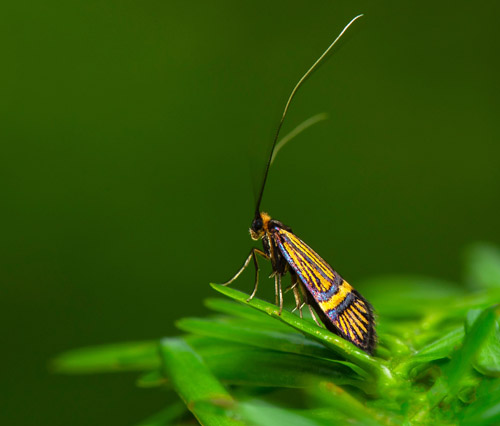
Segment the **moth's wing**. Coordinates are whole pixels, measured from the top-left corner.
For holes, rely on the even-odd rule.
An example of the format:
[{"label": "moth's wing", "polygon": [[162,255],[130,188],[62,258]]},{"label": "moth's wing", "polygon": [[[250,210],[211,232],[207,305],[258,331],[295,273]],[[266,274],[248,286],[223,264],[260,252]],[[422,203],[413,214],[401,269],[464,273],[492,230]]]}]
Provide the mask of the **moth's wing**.
[{"label": "moth's wing", "polygon": [[367,352],[371,353],[375,345],[376,334],[375,336],[373,310],[370,304],[349,284],[335,271],[312,249],[294,234],[281,228],[275,228],[275,238],[279,249],[291,267],[295,271],[323,314],[322,318],[326,325],[333,324],[335,332]]}]

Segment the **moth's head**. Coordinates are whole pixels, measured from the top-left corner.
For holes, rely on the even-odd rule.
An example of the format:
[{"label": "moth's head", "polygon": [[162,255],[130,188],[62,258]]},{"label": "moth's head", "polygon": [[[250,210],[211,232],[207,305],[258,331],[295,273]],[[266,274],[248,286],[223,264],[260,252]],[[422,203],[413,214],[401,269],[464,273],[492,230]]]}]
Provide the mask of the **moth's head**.
[{"label": "moth's head", "polygon": [[268,229],[268,225],[271,218],[268,214],[264,212],[260,212],[254,219],[251,226],[249,230],[252,240],[258,240],[262,238]]}]

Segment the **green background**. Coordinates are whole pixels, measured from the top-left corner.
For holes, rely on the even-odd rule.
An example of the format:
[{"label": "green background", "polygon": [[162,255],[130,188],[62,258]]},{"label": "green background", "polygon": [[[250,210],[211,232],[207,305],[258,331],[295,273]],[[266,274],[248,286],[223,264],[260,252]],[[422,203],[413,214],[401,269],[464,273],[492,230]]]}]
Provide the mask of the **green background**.
[{"label": "green background", "polygon": [[[279,116],[292,86],[352,17],[365,12],[337,52],[303,87],[293,103],[284,132],[318,112],[329,112],[330,120],[314,126],[284,148],[272,168],[262,207],[289,226],[359,289],[365,278],[386,274],[420,274],[460,281],[462,248],[472,241],[485,240],[500,244],[499,44],[498,2],[283,1],[267,2],[53,1],[11,3],[1,7],[0,188],[1,201],[0,320],[2,327],[2,374],[0,424],[132,424],[160,409],[174,394],[134,388],[134,375],[68,377],[50,374],[49,359],[62,351],[86,345],[155,338],[176,333],[173,321],[183,316],[204,315],[203,299],[214,294],[207,283],[225,281],[237,270],[252,244],[247,231],[253,215],[254,194]],[[248,272],[234,286],[251,291],[253,274]],[[258,292],[260,297],[273,300],[271,281]]]}]

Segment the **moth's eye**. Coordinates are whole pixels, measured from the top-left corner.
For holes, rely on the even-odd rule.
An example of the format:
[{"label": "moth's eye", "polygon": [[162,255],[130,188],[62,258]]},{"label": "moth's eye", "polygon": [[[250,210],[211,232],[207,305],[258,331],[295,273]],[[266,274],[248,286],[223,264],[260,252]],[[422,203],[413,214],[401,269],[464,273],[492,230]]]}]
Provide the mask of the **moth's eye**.
[{"label": "moth's eye", "polygon": [[252,224],[252,230],[257,231],[261,230],[263,226],[263,222],[261,218],[258,218],[254,220]]}]

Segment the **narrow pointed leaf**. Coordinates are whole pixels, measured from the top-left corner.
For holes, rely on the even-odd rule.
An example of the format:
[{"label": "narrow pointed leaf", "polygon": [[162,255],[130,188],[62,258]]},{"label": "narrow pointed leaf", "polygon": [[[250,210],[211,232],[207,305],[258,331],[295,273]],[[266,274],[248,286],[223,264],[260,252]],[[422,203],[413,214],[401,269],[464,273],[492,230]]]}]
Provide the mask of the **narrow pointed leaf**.
[{"label": "narrow pointed leaf", "polygon": [[206,363],[219,379],[235,384],[243,384],[255,386],[294,387],[304,387],[312,380],[319,380],[327,378],[341,385],[347,384],[361,387],[367,391],[373,393],[373,384],[352,371],[349,367],[326,360],[312,359],[301,355],[281,353],[253,348],[248,348],[234,353],[229,357],[217,355],[206,357]]},{"label": "narrow pointed leaf", "polygon": [[356,398],[334,383],[324,380],[309,388],[309,390],[317,400],[337,411],[343,414],[347,419],[347,423],[358,423],[369,426],[377,426],[391,424],[395,424],[386,417],[369,408]]},{"label": "narrow pointed leaf", "polygon": [[457,348],[461,346],[465,333],[463,326],[457,328],[449,333],[424,347],[417,352],[408,359],[400,364],[396,369],[399,372],[406,374],[413,368],[421,364],[429,363],[429,362],[449,357]]},{"label": "narrow pointed leaf", "polygon": [[162,371],[158,369],[159,370],[154,370],[144,374],[139,377],[136,382],[136,386],[143,388],[151,388],[155,387],[164,386],[169,382],[165,375]]},{"label": "narrow pointed leaf", "polygon": [[205,305],[210,309],[222,313],[251,321],[255,323],[267,325],[267,327],[282,330],[290,330],[285,324],[275,321],[271,318],[248,306],[225,299],[217,298],[210,298],[205,300]]},{"label": "narrow pointed leaf", "polygon": [[325,424],[319,422],[312,418],[285,408],[255,400],[241,403],[238,410],[239,413],[246,423],[251,425],[266,426],[286,425],[289,426],[322,426]]},{"label": "narrow pointed leaf", "polygon": [[88,373],[105,372],[128,371],[141,371],[157,367],[159,366],[158,343],[153,341],[145,341],[141,342],[133,342],[82,348],[66,352],[60,355],[52,361],[52,368],[59,373]]},{"label": "narrow pointed leaf", "polygon": [[[214,339],[212,345],[208,344],[207,339],[190,336],[185,339],[202,357],[208,367],[218,379],[225,383],[252,386],[295,388],[303,388],[314,380],[318,381],[327,378],[340,385],[348,384],[359,388],[369,394],[375,394],[375,384],[364,376],[365,372],[355,365],[342,361],[338,361],[314,359],[305,356],[256,348],[241,344],[228,343]],[[138,385],[142,387],[150,387],[165,385],[165,378],[163,373],[157,370],[141,376],[138,381]]]},{"label": "narrow pointed leaf", "polygon": [[241,425],[241,423],[224,412],[228,408],[234,406],[235,401],[220,382],[216,378],[206,365],[201,357],[181,338],[169,338],[161,340],[160,349],[165,373],[171,380],[174,388],[189,409],[201,424],[212,425]]},{"label": "narrow pointed leaf", "polygon": [[484,379],[477,389],[475,402],[474,402],[465,408],[463,418],[460,424],[464,426],[487,426],[500,424],[500,380]]},{"label": "narrow pointed leaf", "polygon": [[[489,333],[484,344],[483,344],[473,362],[474,368],[481,373],[489,376],[500,377],[500,323],[499,325],[500,308],[496,308],[496,320]],[[472,310],[467,317],[467,324],[468,328],[471,328],[481,312],[480,310]]]},{"label": "narrow pointed leaf", "polygon": [[186,318],[177,322],[177,326],[184,331],[237,342],[259,347],[273,349],[278,351],[309,355],[317,357],[328,358],[332,358],[332,352],[316,341],[306,338],[303,334],[299,333],[288,327],[288,331],[276,331],[258,327],[253,322],[229,321],[223,321],[204,319],[190,318]]},{"label": "narrow pointed leaf", "polygon": [[471,371],[472,363],[483,345],[494,326],[495,322],[495,313],[494,309],[490,308],[483,311],[466,334],[464,341],[463,346],[453,354],[451,362],[447,367],[444,376],[439,378],[429,392],[429,399],[433,407],[446,397],[449,400],[453,399],[459,392],[461,388],[461,382],[467,375]]},{"label": "narrow pointed leaf", "polygon": [[166,426],[172,424],[186,412],[186,408],[184,404],[179,401],[169,406],[157,413],[140,422],[135,426]]}]

